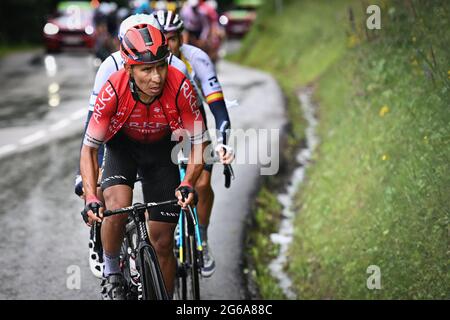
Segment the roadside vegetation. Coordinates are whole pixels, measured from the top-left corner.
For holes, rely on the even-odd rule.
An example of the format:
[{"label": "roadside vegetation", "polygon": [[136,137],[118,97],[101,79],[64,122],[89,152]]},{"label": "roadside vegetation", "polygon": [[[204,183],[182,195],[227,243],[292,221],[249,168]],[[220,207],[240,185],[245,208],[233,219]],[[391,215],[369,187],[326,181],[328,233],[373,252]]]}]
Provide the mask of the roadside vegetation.
[{"label": "roadside vegetation", "polygon": [[[303,123],[295,94],[299,87],[313,84],[316,89],[315,98],[320,106],[318,112],[320,145],[314,157],[314,163],[307,172],[307,182],[298,190],[294,208],[298,213],[295,220],[295,235],[290,249],[288,271],[295,284],[295,290],[299,299],[407,299],[441,299],[450,297],[449,255],[450,135],[450,64],[449,3],[445,1],[374,1],[381,9],[381,30],[366,30],[365,1],[341,1],[323,2],[309,0],[285,1],[283,11],[275,15],[275,1],[267,1],[261,9],[255,26],[245,40],[241,51],[230,59],[271,72],[278,80],[288,99],[287,113],[290,124],[287,133],[287,152],[302,142]],[[249,237],[251,274],[263,298],[283,298],[266,267],[277,252],[277,248],[268,241],[270,233],[278,230],[274,218],[279,217],[280,206],[274,195],[282,177],[272,177],[265,180],[255,204],[254,228]],[[381,272],[381,289],[369,290],[365,284],[368,278],[367,267],[377,265]]]}]

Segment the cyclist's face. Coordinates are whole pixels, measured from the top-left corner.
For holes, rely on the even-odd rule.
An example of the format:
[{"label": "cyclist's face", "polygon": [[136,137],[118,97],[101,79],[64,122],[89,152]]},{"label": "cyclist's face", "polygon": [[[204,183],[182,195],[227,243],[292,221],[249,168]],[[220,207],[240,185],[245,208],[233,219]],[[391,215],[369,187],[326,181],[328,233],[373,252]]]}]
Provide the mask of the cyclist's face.
[{"label": "cyclist's face", "polygon": [[177,32],[170,32],[166,34],[166,38],[168,43],[169,49],[175,56],[180,57],[180,48],[182,44],[181,34]]},{"label": "cyclist's face", "polygon": [[140,90],[144,93],[150,97],[154,97],[159,95],[162,91],[166,80],[168,68],[166,60],[153,64],[149,64],[135,65],[130,68],[129,69],[130,74],[134,79],[136,83]]}]

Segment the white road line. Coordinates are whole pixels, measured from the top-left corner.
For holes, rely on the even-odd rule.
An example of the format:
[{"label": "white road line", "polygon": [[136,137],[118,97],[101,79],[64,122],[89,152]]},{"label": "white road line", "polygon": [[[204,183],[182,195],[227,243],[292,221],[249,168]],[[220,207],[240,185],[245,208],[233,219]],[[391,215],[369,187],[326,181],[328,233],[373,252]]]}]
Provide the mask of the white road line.
[{"label": "white road line", "polygon": [[69,125],[72,122],[68,119],[64,119],[50,126],[49,129],[51,131],[59,131]]},{"label": "white road line", "polygon": [[24,145],[32,143],[45,137],[46,135],[46,131],[44,130],[40,130],[26,137],[21,139],[19,142],[20,144]]},{"label": "white road line", "polygon": [[0,155],[2,155],[13,151],[17,149],[18,147],[17,145],[9,144],[7,145],[1,146],[0,149]]},{"label": "white road line", "polygon": [[[57,131],[62,129],[68,126],[73,121],[80,119],[86,115],[86,109],[81,109],[76,111],[69,116],[69,119],[64,119],[54,124],[49,127],[49,131]],[[36,132],[19,140],[19,145],[27,145],[37,141],[43,138],[48,134],[48,130],[40,130]],[[17,149],[18,145],[9,144],[0,147],[0,155],[8,153],[13,151]]]},{"label": "white road line", "polygon": [[86,113],[86,109],[81,109],[71,114],[70,117],[71,120],[77,120],[85,116],[87,112]]}]

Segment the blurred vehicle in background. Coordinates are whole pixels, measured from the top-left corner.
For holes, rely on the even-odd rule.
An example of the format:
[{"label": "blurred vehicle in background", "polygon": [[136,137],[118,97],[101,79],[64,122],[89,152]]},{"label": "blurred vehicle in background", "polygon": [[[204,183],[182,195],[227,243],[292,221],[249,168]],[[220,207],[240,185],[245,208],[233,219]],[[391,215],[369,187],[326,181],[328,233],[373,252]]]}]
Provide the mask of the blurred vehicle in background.
[{"label": "blurred vehicle in background", "polygon": [[252,24],[256,18],[257,14],[256,12],[258,7],[262,4],[262,0],[234,0],[234,4],[232,9],[224,12],[219,19],[220,24],[224,26],[226,31],[227,35],[231,37],[242,37],[249,31]]},{"label": "blurred vehicle in background", "polygon": [[47,50],[51,52],[59,51],[64,48],[68,48],[79,47],[91,49],[95,46],[95,32],[93,18],[93,9],[90,5],[90,2],[74,1],[65,1],[58,4],[56,14],[48,19],[43,29],[44,42]]}]

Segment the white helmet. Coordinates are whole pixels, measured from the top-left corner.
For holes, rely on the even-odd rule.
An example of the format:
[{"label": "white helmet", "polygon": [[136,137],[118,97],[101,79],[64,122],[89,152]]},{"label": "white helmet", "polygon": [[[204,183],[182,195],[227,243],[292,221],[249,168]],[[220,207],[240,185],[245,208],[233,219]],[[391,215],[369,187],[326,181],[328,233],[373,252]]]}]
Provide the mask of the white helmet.
[{"label": "white helmet", "polygon": [[152,15],[144,14],[135,14],[130,16],[121,22],[118,35],[118,37],[121,42],[126,32],[132,27],[137,26],[143,24],[148,24],[153,26],[159,29],[161,29],[161,27],[159,23],[156,18]]}]

